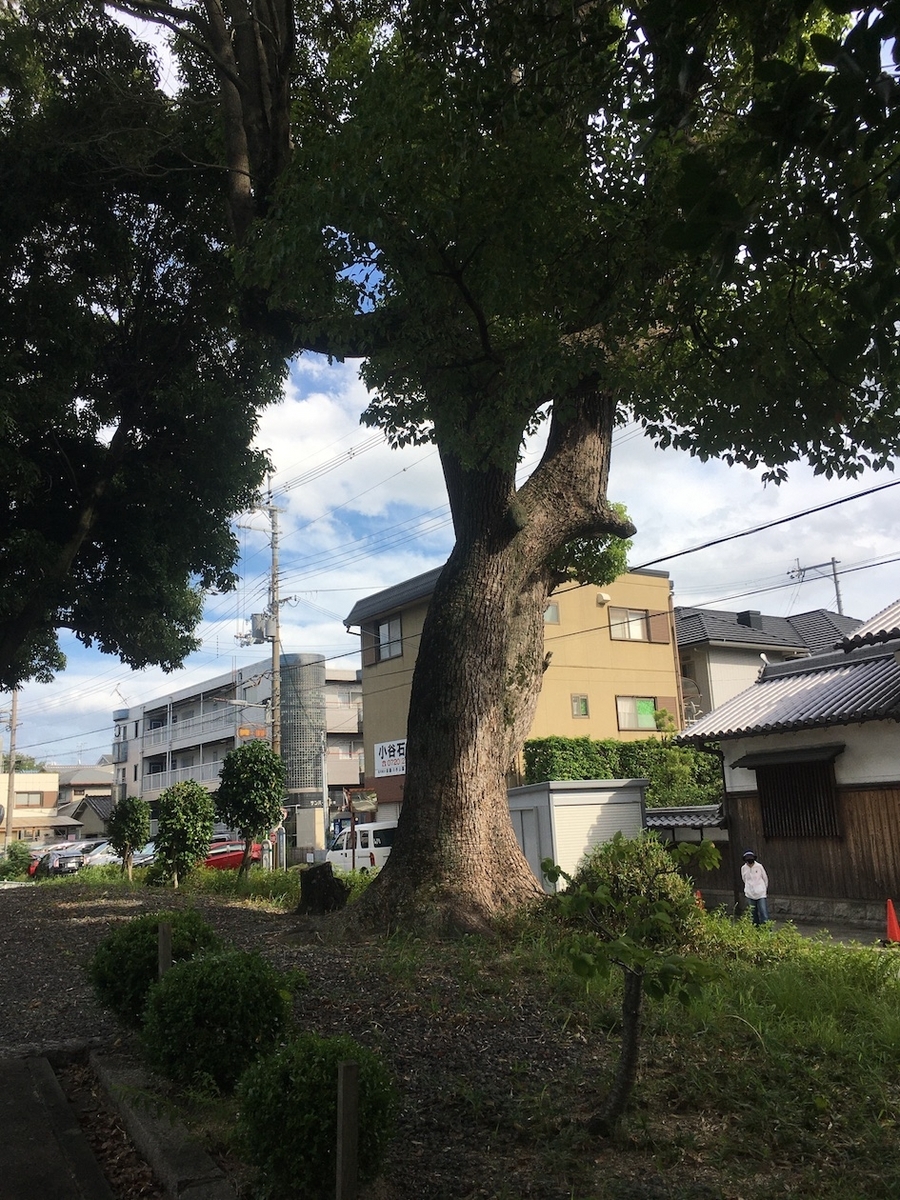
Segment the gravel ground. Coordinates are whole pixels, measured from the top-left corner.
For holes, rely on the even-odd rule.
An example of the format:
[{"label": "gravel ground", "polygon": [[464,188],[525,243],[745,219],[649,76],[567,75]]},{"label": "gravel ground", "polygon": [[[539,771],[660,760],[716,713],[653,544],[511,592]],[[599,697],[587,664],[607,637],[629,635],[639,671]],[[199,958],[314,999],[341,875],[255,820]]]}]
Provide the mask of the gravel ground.
[{"label": "gravel ground", "polygon": [[[347,1033],[381,1053],[397,1078],[403,1100],[397,1131],[383,1178],[366,1193],[373,1200],[454,1200],[478,1197],[539,1197],[543,1200],[569,1200],[575,1184],[571,1173],[592,1175],[599,1161],[592,1146],[577,1147],[582,1135],[571,1119],[586,1100],[586,1074],[596,1063],[596,1046],[577,1025],[550,1014],[537,991],[504,975],[455,950],[435,955],[427,973],[395,947],[388,956],[376,944],[347,947],[326,946],[314,925],[293,914],[275,913],[210,897],[192,898],[111,889],[105,893],[74,886],[0,888],[0,1055],[82,1039],[128,1051],[134,1043],[94,998],[84,968],[98,942],[117,923],[158,908],[194,903],[228,945],[259,950],[279,967],[303,969],[310,983],[296,995],[296,1026],[324,1034]],[[138,1168],[132,1162],[107,1172],[123,1200],[155,1196],[151,1183],[134,1175]],[[128,1156],[95,1103],[94,1133],[124,1163]],[[91,1111],[90,1079],[69,1079],[70,1094]],[[582,1195],[600,1194],[582,1177],[576,1190]]]}]

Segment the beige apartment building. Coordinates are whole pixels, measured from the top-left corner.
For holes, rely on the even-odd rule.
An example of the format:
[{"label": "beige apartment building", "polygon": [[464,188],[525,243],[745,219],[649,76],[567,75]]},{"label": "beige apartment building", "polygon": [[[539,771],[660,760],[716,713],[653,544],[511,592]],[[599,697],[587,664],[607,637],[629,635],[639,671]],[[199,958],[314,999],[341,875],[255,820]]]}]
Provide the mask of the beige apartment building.
[{"label": "beige apartment building", "polygon": [[[635,739],[657,734],[656,711],[667,709],[677,729],[684,725],[669,576],[667,572],[644,570],[625,573],[605,588],[567,584],[555,592],[545,614],[546,650],[551,653],[530,737],[552,736]],[[379,819],[392,819],[399,811],[405,778],[406,727],[412,675],[430,599],[440,567],[359,601],[345,620],[348,629],[359,629],[361,638],[364,727],[365,787],[377,792]]]},{"label": "beige apartment building", "polygon": [[0,836],[4,841],[8,828],[10,840],[24,840],[35,845],[74,838],[81,827],[81,822],[59,812],[59,776],[56,771],[15,772],[13,779],[14,802],[11,814],[6,812],[9,794],[9,773],[0,773],[0,805],[5,810],[0,824]]}]

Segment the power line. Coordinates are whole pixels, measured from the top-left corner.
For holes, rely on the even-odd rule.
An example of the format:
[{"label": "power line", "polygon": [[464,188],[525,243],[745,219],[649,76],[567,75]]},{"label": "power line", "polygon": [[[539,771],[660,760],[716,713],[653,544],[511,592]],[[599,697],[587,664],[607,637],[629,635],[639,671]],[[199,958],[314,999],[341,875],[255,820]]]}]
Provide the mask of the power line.
[{"label": "power line", "polygon": [[630,570],[641,570],[674,559],[791,522],[802,517],[814,514],[875,493],[900,485],[900,479],[845,497],[772,521],[689,548],[660,557],[630,568]]},{"label": "power line", "polygon": [[[686,606],[693,608],[701,608],[746,597],[786,589],[794,586],[794,580],[762,588],[758,588]],[[838,575],[848,575],[854,573],[900,562],[900,555],[890,558],[873,562],[868,562],[839,571]],[[828,579],[809,579],[801,582],[821,582],[830,583]]]}]

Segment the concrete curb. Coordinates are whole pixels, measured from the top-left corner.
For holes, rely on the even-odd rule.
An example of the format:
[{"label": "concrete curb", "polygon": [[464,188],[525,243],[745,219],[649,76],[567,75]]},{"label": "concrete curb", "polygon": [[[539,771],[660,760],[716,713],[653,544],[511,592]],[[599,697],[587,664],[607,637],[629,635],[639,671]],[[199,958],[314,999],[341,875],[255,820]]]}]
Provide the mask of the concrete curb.
[{"label": "concrete curb", "polygon": [[90,1062],[110,1101],[117,1109],[129,1134],[172,1200],[235,1200],[235,1193],[224,1173],[187,1129],[162,1110],[154,1095],[147,1075],[139,1068],[113,1055],[94,1050],[89,1054]]},{"label": "concrete curb", "polygon": [[0,1061],[0,1125],[3,1131],[2,1170],[0,1174],[0,1195],[11,1198],[40,1197],[56,1200],[114,1200],[113,1193],[94,1155],[48,1059],[42,1056],[9,1056]]}]

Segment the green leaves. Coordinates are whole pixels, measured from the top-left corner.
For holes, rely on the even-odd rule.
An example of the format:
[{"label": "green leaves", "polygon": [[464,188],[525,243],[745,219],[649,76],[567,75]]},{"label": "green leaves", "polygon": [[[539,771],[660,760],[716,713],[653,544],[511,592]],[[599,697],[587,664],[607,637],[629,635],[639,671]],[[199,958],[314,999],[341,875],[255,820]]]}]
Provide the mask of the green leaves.
[{"label": "green leaves", "polygon": [[250,741],[229,751],[224,760],[220,776],[220,783],[215,798],[216,808],[220,819],[229,826],[238,829],[242,839],[249,842],[268,834],[271,829],[280,823],[285,795],[285,767],[282,759],[264,741]]},{"label": "green leaves", "polygon": [[156,862],[178,886],[178,882],[207,856],[212,837],[215,818],[214,801],[209,791],[196,781],[186,780],[173,785],[162,792],[157,800],[158,826],[156,838]]},{"label": "green leaves", "polygon": [[527,782],[533,783],[556,779],[648,778],[650,782],[647,795],[648,804],[659,806],[719,803],[722,793],[720,773],[715,757],[687,747],[677,746],[667,738],[649,738],[631,742],[582,738],[550,737],[526,741],[524,749]]},{"label": "green leaves", "polygon": [[258,409],[278,396],[284,363],[269,342],[243,333],[214,185],[200,174],[174,169],[173,147],[180,133],[171,102],[157,89],[150,61],[123,26],[89,7],[49,5],[36,0],[0,18],[0,76],[7,81],[0,121],[0,168],[7,183],[0,201],[0,469],[3,485],[0,513],[0,686],[31,677],[47,678],[63,664],[55,636],[60,626],[138,668],[154,662],[173,670],[197,644],[193,635],[202,609],[201,589],[233,587],[237,548],[228,519],[251,502],[265,472],[265,457],[250,449]]},{"label": "green leaves", "polygon": [[715,973],[709,963],[683,949],[691,937],[692,924],[699,919],[689,881],[677,873],[676,867],[691,864],[710,866],[718,862],[718,852],[712,843],[683,844],[665,849],[653,833],[629,840],[619,833],[609,842],[597,847],[573,879],[548,859],[541,862],[542,872],[552,883],[564,878],[569,886],[555,897],[555,907],[571,931],[565,942],[565,953],[575,973],[586,981],[607,976],[613,967],[640,978],[644,992],[656,1000],[671,994],[684,1004],[695,998]]},{"label": "green leaves", "polygon": [[137,797],[125,797],[118,801],[106,823],[106,830],[113,849],[123,860],[124,867],[131,878],[131,861],[133,853],[145,845],[149,839],[150,823],[150,814],[147,802]]}]

